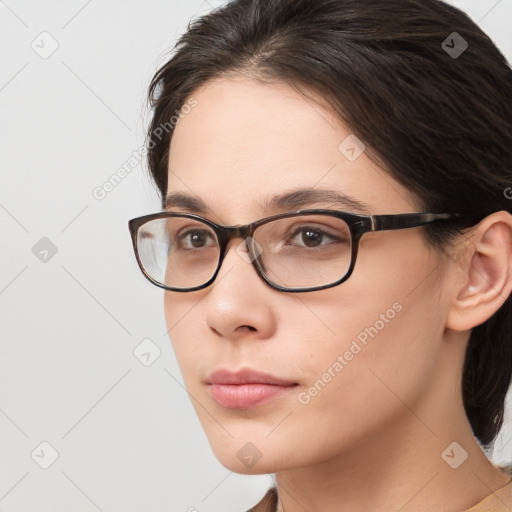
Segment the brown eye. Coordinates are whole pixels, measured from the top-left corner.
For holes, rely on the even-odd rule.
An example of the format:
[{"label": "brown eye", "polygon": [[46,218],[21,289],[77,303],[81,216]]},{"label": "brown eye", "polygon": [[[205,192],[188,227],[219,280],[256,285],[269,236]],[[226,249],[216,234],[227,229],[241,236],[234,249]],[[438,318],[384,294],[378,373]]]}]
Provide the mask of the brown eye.
[{"label": "brown eye", "polygon": [[[178,236],[179,244],[179,248],[187,250],[194,249],[198,249],[210,246],[215,245],[215,240],[213,236],[209,231],[198,229],[192,229],[182,233]],[[208,242],[213,241],[213,244]]]},{"label": "brown eye", "polygon": [[294,245],[300,247],[313,248],[327,245],[333,243],[342,242],[341,238],[317,227],[307,226],[302,226],[295,230],[287,240],[284,245]]}]

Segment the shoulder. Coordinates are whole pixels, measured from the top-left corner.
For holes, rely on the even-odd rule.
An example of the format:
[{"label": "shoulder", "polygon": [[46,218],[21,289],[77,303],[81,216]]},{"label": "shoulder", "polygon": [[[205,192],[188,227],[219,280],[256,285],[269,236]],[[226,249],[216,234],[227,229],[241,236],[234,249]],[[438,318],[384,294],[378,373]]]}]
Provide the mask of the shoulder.
[{"label": "shoulder", "polygon": [[271,487],[265,495],[255,506],[245,512],[277,512],[277,490],[275,487]]},{"label": "shoulder", "polygon": [[489,495],[483,500],[464,512],[510,512],[512,509],[512,465],[509,466],[502,466],[502,469],[506,471],[510,476],[511,478],[507,484]]},{"label": "shoulder", "polygon": [[[507,484],[489,495],[484,500],[463,512],[510,512],[512,508],[512,465],[501,467],[510,474],[511,478]],[[277,488],[271,487],[262,499],[253,507],[245,512],[277,512]]]}]

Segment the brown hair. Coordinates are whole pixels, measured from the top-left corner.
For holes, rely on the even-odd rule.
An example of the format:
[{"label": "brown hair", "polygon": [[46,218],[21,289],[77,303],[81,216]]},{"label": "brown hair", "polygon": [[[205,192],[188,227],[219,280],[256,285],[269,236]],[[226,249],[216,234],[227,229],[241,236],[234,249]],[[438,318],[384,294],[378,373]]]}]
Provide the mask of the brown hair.
[{"label": "brown hair", "polygon": [[[167,190],[168,158],[172,129],[161,129],[182,107],[196,89],[210,80],[242,72],[261,81],[285,81],[305,94],[310,90],[319,93],[366,146],[368,154],[414,194],[422,210],[434,212],[457,211],[473,223],[496,211],[512,209],[505,190],[512,184],[512,70],[504,57],[485,33],[462,11],[437,0],[236,0],[190,23],[187,31],[177,42],[172,57],[158,70],[151,83],[148,97],[153,113],[147,136],[149,169],[163,197]],[[464,407],[476,438],[486,449],[492,444],[503,423],[505,396],[510,385],[512,372],[512,302],[510,297],[492,318],[472,330],[465,357],[462,386]],[[455,223],[434,223],[425,228],[426,240],[442,251],[465,226]],[[158,140],[153,137],[160,126]]]}]

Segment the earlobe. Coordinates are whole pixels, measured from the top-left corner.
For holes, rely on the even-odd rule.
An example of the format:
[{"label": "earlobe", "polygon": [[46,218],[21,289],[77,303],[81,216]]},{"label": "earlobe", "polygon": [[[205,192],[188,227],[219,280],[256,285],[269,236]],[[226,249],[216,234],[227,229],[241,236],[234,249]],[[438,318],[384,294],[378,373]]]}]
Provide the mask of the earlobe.
[{"label": "earlobe", "polygon": [[464,272],[463,285],[454,289],[454,298],[447,318],[446,327],[453,330],[461,331],[468,330],[485,322],[498,310],[508,297],[512,289],[512,215],[504,210],[491,214],[474,227],[472,237],[465,240],[467,245],[463,260],[459,264],[458,272]]}]

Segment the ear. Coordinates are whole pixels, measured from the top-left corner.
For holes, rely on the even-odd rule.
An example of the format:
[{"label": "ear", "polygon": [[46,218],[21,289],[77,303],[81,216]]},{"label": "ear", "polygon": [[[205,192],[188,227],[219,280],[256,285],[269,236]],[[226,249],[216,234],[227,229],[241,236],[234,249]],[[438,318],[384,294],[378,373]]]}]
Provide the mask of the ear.
[{"label": "ear", "polygon": [[460,331],[468,330],[485,322],[498,310],[508,297],[512,289],[512,215],[505,211],[499,211],[488,216],[471,228],[471,232],[464,235],[464,253],[458,264],[458,273],[462,272],[462,278],[455,280],[457,284],[454,289],[454,298],[447,317],[446,327],[453,330]]}]

